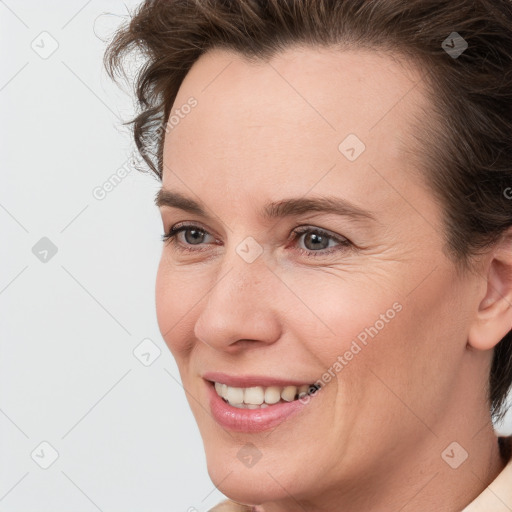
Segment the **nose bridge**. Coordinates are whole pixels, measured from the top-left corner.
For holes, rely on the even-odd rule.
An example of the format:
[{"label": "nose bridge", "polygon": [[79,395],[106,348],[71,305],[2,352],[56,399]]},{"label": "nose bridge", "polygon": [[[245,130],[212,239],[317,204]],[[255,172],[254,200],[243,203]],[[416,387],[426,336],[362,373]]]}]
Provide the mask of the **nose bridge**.
[{"label": "nose bridge", "polygon": [[[225,256],[218,278],[206,297],[195,325],[195,334],[197,338],[208,344],[217,348],[227,347],[239,340],[250,340],[270,342],[277,337],[278,325],[271,299],[268,292],[271,277],[271,273],[267,268],[261,254],[254,259],[246,259],[244,251],[241,256],[236,249]],[[242,244],[241,249],[247,248]]]},{"label": "nose bridge", "polygon": [[241,297],[245,299],[257,298],[258,294],[262,293],[265,283],[264,281],[269,279],[269,271],[266,267],[263,247],[251,236],[245,238],[234,246],[228,247],[224,256],[222,275],[218,278],[217,282],[213,288],[211,297],[214,301],[216,293],[222,298],[223,295],[237,304],[237,297]]}]

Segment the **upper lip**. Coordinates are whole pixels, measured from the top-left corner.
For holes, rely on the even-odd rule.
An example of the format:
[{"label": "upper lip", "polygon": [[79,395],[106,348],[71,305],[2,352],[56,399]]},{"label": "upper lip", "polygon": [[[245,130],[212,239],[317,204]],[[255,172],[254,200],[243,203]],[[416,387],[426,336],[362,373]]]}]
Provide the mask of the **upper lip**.
[{"label": "upper lip", "polygon": [[314,383],[314,380],[308,381],[293,379],[285,379],[268,376],[256,375],[230,375],[219,372],[206,372],[201,376],[206,380],[213,382],[217,382],[221,384],[225,384],[231,387],[240,387],[242,388],[260,386],[264,387],[273,386],[283,387],[288,386],[297,386],[308,385]]}]

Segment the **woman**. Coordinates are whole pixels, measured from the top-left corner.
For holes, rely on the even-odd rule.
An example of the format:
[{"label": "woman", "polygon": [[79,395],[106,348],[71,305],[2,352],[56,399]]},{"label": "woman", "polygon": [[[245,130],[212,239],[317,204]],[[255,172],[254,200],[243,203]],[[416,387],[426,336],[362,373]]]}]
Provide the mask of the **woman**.
[{"label": "woman", "polygon": [[512,379],[512,138],[512,6],[508,0],[230,0],[144,1],[129,24],[119,30],[104,58],[113,79],[127,53],[137,45],[146,60],[136,81],[140,111],[133,124],[136,146],[163,185],[156,198],[166,234],[156,282],[157,317],[161,333],[176,359],[191,408],[201,432],[211,480],[230,500],[212,509],[267,512],[324,511],[504,511],[512,509],[510,438],[497,438],[492,421],[502,420]]}]

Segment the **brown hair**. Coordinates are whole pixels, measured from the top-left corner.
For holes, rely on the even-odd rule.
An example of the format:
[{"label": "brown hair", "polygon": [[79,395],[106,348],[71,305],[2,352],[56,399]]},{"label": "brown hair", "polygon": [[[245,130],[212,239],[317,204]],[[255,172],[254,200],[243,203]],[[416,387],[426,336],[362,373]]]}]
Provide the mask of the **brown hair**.
[{"label": "brown hair", "polygon": [[[432,192],[444,207],[446,248],[460,270],[471,269],[471,257],[489,248],[501,238],[512,223],[512,194],[505,193],[512,185],[512,4],[509,0],[144,0],[127,23],[118,30],[105,52],[104,61],[109,76],[114,80],[122,73],[126,77],[123,58],[134,49],[142,51],[145,61],[136,78],[135,87],[139,110],[138,115],[126,124],[132,124],[135,142],[145,162],[158,178],[162,179],[164,127],[183,79],[195,61],[210,48],[232,49],[249,59],[266,59],[293,45],[329,46],[372,49],[402,57],[426,71],[424,77],[430,110],[417,119],[411,135],[416,143],[408,149],[411,158],[418,158]],[[512,383],[512,330],[495,346],[488,391],[493,420],[503,420],[507,393]],[[452,32],[457,32],[469,46],[459,55],[450,53],[448,48],[455,45]]]}]

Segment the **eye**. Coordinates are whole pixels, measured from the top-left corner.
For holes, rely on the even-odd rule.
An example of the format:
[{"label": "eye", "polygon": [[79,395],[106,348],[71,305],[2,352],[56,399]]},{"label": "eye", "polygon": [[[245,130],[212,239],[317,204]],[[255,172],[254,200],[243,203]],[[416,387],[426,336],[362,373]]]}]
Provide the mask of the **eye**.
[{"label": "eye", "polygon": [[[300,227],[293,230],[291,239],[294,243],[302,241],[304,248],[300,246],[294,250],[307,257],[313,257],[326,256],[341,250],[345,250],[354,245],[346,238],[329,232],[319,228],[307,227]],[[175,249],[182,251],[197,252],[204,250],[201,246],[210,243],[214,243],[219,242],[210,233],[196,225],[188,224],[179,224],[172,227],[167,234],[162,235],[162,242],[170,241]],[[192,246],[198,246],[198,248],[192,248]]]},{"label": "eye", "polygon": [[[194,225],[177,225],[172,227],[169,231],[162,236],[162,241],[165,242],[169,241],[177,248],[181,250],[197,251],[197,249],[190,249],[186,246],[195,245],[200,245],[204,243],[208,236],[212,237],[215,242],[215,238],[202,228]],[[182,235],[181,239],[180,241],[180,235]]]},{"label": "eye", "polygon": [[294,235],[293,242],[302,241],[304,248],[298,247],[296,250],[300,253],[310,257],[324,256],[340,250],[347,250],[345,249],[353,244],[346,238],[338,235],[335,235],[319,228],[306,227],[295,229],[293,233]]}]

